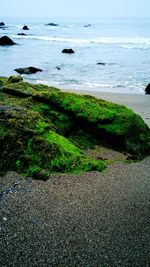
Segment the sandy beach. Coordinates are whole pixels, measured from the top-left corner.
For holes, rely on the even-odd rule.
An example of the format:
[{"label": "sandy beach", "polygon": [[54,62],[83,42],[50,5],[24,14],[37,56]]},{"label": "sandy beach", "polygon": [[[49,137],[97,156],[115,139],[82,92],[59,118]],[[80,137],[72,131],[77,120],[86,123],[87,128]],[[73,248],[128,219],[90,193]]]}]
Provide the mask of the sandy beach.
[{"label": "sandy beach", "polygon": [[[104,156],[113,159],[116,157],[116,161],[109,165],[103,173],[93,172],[76,175],[68,174],[60,174],[52,175],[47,182],[35,181],[30,178],[25,180],[18,174],[11,172],[5,176],[0,178],[0,186],[1,190],[0,201],[0,211],[1,220],[0,231],[1,243],[0,258],[2,267],[9,266],[25,267],[30,266],[78,267],[146,267],[150,266],[150,234],[149,223],[150,215],[149,210],[150,204],[149,200],[150,184],[149,180],[150,168],[150,157],[136,163],[128,164],[122,161],[122,156],[117,152],[106,150]],[[128,95],[120,94],[88,92],[90,94],[116,103],[123,104],[131,108],[142,116],[146,123],[150,126],[150,113],[149,96],[145,95]]]}]

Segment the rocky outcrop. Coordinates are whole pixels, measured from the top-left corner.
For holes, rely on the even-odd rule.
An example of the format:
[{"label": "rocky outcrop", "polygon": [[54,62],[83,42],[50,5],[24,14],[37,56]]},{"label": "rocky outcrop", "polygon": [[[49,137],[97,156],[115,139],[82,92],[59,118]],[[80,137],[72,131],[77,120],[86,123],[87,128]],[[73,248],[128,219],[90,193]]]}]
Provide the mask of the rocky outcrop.
[{"label": "rocky outcrop", "polygon": [[44,25],[48,26],[59,26],[59,24],[51,23],[49,23]]},{"label": "rocky outcrop", "polygon": [[62,53],[72,54],[75,53],[73,49],[69,48],[71,49],[64,49],[63,48]]},{"label": "rocky outcrop", "polygon": [[29,30],[28,26],[26,25],[24,25],[22,29],[25,30]]},{"label": "rocky outcrop", "polygon": [[150,94],[150,83],[146,86],[145,90],[145,94]]},{"label": "rocky outcrop", "polygon": [[17,44],[13,42],[9,37],[5,36],[4,36],[0,38],[0,45],[2,46],[9,45],[13,45]]},{"label": "rocky outcrop", "polygon": [[134,159],[138,159],[150,153],[150,130],[140,117],[128,108],[99,99],[93,97],[61,92],[58,88],[50,87],[38,84],[29,84],[21,80],[17,77],[11,77],[8,79],[4,77],[0,79],[0,96],[1,100],[0,113],[0,146],[1,150],[0,157],[0,174],[9,170],[16,171],[26,176],[31,176],[35,178],[46,179],[54,172],[71,172],[76,173],[86,171],[100,171],[104,170],[106,166],[104,160],[106,161],[105,157],[94,159],[90,158],[86,153],[87,149],[97,145],[109,147],[134,156]]},{"label": "rocky outcrop", "polygon": [[42,70],[38,68],[34,67],[28,67],[24,68],[18,68],[14,70],[20,74],[34,74],[38,72],[42,72]]}]

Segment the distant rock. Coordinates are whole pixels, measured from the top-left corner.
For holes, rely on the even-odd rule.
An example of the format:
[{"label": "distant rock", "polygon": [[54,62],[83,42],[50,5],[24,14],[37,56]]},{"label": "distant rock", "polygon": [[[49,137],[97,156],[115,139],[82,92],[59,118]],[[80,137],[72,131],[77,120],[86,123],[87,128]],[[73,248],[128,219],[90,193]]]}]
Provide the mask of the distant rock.
[{"label": "distant rock", "polygon": [[48,26],[59,26],[59,24],[51,23],[49,23],[44,25]]},{"label": "distant rock", "polygon": [[106,65],[106,63],[102,62],[98,62],[97,65]]},{"label": "distant rock", "polygon": [[6,27],[4,22],[0,22],[0,28],[4,30],[6,30],[4,29],[8,27]]},{"label": "distant rock", "polygon": [[84,25],[84,27],[89,27],[93,25],[90,24],[86,24],[88,25]]},{"label": "distant rock", "polygon": [[10,38],[6,36],[2,36],[0,39],[0,44],[1,46],[10,45],[14,45],[17,44],[13,42]]},{"label": "distant rock", "polygon": [[27,35],[24,33],[19,33],[16,35],[25,36]]},{"label": "distant rock", "polygon": [[25,30],[29,30],[28,26],[26,25],[24,25],[22,29]]},{"label": "distant rock", "polygon": [[145,94],[150,94],[150,83],[146,86],[145,90]]},{"label": "distant rock", "polygon": [[42,70],[38,68],[32,67],[28,67],[24,68],[19,68],[14,70],[20,74],[35,74],[37,72],[41,72]]},{"label": "distant rock", "polygon": [[66,53],[71,54],[75,53],[73,49],[64,49],[63,48],[62,53]]}]

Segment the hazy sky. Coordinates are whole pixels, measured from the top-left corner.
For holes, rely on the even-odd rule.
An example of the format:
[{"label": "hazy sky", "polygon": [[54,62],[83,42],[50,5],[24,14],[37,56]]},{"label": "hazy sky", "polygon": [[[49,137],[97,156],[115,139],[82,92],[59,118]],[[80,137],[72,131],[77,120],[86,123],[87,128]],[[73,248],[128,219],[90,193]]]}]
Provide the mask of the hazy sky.
[{"label": "hazy sky", "polygon": [[7,16],[10,17],[69,17],[128,17],[149,17],[150,7],[150,0],[0,0],[0,18]]}]

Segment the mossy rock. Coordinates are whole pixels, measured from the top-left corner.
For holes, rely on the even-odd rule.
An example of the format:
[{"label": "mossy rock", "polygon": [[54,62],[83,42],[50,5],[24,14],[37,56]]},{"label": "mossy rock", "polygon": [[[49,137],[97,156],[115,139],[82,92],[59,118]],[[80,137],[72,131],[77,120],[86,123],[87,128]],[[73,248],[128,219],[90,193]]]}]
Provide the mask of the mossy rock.
[{"label": "mossy rock", "polygon": [[8,83],[17,83],[23,81],[23,78],[19,75],[17,76],[10,76],[8,79]]},{"label": "mossy rock", "polygon": [[33,112],[19,107],[9,106],[3,105],[5,106],[0,106],[0,144],[1,148],[0,165],[0,169],[1,173],[11,170],[24,174],[26,176],[33,176],[34,178],[47,179],[50,173],[57,172],[71,172],[75,173],[83,171],[100,170],[98,171],[105,169],[105,164],[101,161],[95,161],[84,156],[80,149],[63,136],[57,134],[54,130],[53,124],[51,124],[43,119],[37,112]]},{"label": "mossy rock", "polygon": [[1,131],[0,131],[2,146],[2,156],[0,171],[15,170],[26,175],[32,175],[35,177],[47,177],[50,172],[74,172],[96,170],[102,170],[106,167],[103,162],[90,160],[84,156],[84,149],[97,145],[102,145],[126,153],[126,152],[141,158],[150,153],[150,130],[141,118],[131,110],[123,106],[111,103],[103,100],[99,100],[91,96],[82,96],[70,93],[63,93],[57,88],[36,84],[29,84],[21,80],[14,82],[15,78],[0,78],[0,101],[2,106],[1,111]]}]

